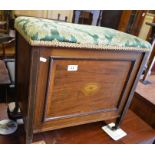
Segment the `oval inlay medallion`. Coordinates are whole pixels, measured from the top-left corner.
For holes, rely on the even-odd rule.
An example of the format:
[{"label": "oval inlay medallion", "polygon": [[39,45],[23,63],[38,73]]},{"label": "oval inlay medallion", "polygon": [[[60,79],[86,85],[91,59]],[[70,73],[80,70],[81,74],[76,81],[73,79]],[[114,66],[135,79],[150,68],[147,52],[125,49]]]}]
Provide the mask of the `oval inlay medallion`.
[{"label": "oval inlay medallion", "polygon": [[83,95],[89,96],[95,94],[97,91],[98,93],[98,91],[100,87],[98,83],[88,83],[83,87],[82,92],[85,94]]}]

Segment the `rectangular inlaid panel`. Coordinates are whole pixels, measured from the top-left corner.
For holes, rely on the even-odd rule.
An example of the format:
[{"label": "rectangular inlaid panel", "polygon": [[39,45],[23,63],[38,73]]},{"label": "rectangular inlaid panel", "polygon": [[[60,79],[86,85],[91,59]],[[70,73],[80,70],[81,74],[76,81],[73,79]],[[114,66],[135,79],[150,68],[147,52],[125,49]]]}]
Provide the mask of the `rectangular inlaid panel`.
[{"label": "rectangular inlaid panel", "polygon": [[131,70],[132,64],[131,60],[111,60],[79,59],[61,59],[51,58],[50,66],[49,71],[49,81],[48,85],[46,102],[44,115],[45,120],[52,119],[58,119],[62,118],[79,116],[83,115],[92,114],[100,112],[107,112],[111,111],[116,110],[120,99],[128,79],[129,74]]}]

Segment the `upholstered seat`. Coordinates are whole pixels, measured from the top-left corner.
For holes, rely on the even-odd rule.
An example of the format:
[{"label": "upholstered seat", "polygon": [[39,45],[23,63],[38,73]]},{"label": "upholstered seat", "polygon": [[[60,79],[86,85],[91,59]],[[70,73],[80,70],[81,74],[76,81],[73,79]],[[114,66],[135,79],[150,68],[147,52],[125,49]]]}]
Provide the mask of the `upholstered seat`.
[{"label": "upholstered seat", "polygon": [[31,45],[36,46],[57,46],[62,47],[83,48],[105,49],[121,49],[126,50],[124,49],[130,50],[134,49],[135,50],[150,50],[151,46],[148,42],[141,39],[135,36],[118,31],[113,29],[102,27],[93,26],[87,25],[82,25],[63,22],[56,21],[52,20],[38,18],[32,17],[26,17],[22,16],[17,18],[15,24],[16,30],[20,32],[22,35]]}]

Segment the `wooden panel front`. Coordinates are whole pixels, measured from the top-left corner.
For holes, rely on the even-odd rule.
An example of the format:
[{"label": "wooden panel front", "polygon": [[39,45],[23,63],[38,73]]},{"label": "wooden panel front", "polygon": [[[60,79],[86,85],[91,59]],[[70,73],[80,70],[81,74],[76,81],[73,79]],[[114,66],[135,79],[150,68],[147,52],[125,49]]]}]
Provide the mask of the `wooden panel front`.
[{"label": "wooden panel front", "polygon": [[[143,59],[144,53],[139,52],[123,51],[103,51],[76,49],[72,49],[48,48],[40,47],[40,57],[46,58],[46,62],[40,61],[38,68],[39,69],[38,76],[36,91],[35,116],[33,132],[39,132],[62,128],[72,126],[88,123],[104,120],[110,119],[114,119],[120,117],[130,95],[131,89],[135,80],[138,71],[140,66]],[[67,72],[67,65],[78,65],[78,70],[75,72]]]},{"label": "wooden panel front", "polygon": [[[120,99],[128,81],[129,76],[133,66],[133,61],[129,60],[97,59],[89,59],[67,58],[61,58],[51,57],[49,66],[48,84],[46,102],[44,112],[44,121],[60,119],[83,116],[105,112],[116,111],[118,107]],[[77,71],[68,71],[68,65],[77,65],[78,67]]]}]

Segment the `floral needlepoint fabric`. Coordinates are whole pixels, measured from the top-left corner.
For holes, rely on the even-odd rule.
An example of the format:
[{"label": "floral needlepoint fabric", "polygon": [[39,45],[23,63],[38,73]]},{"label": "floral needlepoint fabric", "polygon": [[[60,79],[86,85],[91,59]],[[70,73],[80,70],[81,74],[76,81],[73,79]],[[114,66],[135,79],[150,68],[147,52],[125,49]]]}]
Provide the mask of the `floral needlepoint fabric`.
[{"label": "floral needlepoint fabric", "polygon": [[26,17],[22,16],[17,18],[16,17],[15,26],[15,27],[19,33],[21,33],[24,38],[32,45],[58,46],[62,46],[82,48],[96,48],[119,49],[131,49],[148,50],[148,52],[151,48],[151,44],[135,36],[125,33],[112,29],[103,27],[88,25],[84,25],[69,23],[52,20],[45,19],[32,17]]}]

